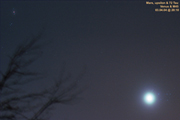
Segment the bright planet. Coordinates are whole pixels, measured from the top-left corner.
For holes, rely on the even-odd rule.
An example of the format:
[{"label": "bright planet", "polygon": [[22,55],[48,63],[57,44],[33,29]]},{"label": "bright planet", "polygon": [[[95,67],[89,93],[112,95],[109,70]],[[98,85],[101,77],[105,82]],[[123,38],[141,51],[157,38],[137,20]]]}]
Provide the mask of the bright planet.
[{"label": "bright planet", "polygon": [[155,101],[155,95],[153,93],[149,92],[144,95],[144,100],[146,104],[150,105],[154,103]]}]

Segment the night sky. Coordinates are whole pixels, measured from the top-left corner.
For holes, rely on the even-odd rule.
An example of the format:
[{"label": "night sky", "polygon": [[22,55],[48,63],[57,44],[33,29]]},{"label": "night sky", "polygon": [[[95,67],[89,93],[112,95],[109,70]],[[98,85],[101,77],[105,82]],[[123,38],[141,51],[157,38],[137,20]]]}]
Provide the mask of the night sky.
[{"label": "night sky", "polygon": [[[180,120],[180,40],[179,36],[180,32],[180,16],[179,12],[155,12],[155,6],[146,4],[145,2],[129,2],[112,2],[108,1],[90,2],[44,2],[32,2],[28,1],[24,2],[19,2],[1,2],[1,69],[4,72],[10,59],[6,55],[12,55],[14,49],[22,42],[28,38],[29,39],[34,35],[38,34],[44,26],[45,31],[39,43],[45,45],[41,50],[44,54],[28,69],[44,73],[46,75],[40,87],[48,86],[58,75],[64,61],[66,64],[66,70],[76,76],[83,70],[83,66],[87,67],[85,75],[78,83],[82,86],[89,86],[80,96],[82,101],[74,105],[56,105],[52,113],[50,120]],[[143,100],[143,95],[148,91],[154,92],[156,99],[155,103],[151,105],[147,105]],[[37,91],[39,90],[39,85],[32,83],[30,88]]]}]

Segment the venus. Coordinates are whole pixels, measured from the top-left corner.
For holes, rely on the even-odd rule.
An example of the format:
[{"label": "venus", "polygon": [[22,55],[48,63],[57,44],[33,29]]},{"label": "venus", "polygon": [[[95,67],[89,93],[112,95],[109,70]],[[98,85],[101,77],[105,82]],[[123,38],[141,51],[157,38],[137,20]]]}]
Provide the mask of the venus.
[{"label": "venus", "polygon": [[145,94],[144,97],[144,101],[148,104],[150,105],[154,103],[155,101],[155,95],[153,93],[149,92]]}]

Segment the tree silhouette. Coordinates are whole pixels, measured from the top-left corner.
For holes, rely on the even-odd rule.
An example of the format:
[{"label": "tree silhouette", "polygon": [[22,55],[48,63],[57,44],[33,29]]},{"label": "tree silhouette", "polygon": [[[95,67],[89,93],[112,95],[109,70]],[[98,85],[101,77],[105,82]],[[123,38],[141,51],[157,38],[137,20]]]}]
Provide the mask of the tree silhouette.
[{"label": "tree silhouette", "polygon": [[65,64],[62,68],[62,70],[60,73],[60,77],[55,81],[54,85],[46,89],[46,88],[39,92],[26,92],[24,93],[22,89],[24,87],[33,80],[37,80],[40,73],[34,72],[27,70],[27,67],[31,65],[41,55],[41,51],[40,53],[39,50],[41,46],[40,45],[36,45],[38,40],[40,40],[42,36],[43,32],[41,32],[36,36],[32,38],[29,42],[26,41],[17,47],[13,54],[10,58],[10,61],[7,69],[5,73],[1,72],[0,89],[0,119],[7,120],[38,120],[45,119],[46,116],[42,114],[44,113],[51,110],[50,108],[55,104],[69,104],[73,102],[75,100],[77,100],[77,96],[85,89],[81,88],[83,89],[78,88],[77,84],[78,82],[82,77],[85,73],[85,69],[75,80],[71,81],[72,76],[69,74],[65,76]]}]

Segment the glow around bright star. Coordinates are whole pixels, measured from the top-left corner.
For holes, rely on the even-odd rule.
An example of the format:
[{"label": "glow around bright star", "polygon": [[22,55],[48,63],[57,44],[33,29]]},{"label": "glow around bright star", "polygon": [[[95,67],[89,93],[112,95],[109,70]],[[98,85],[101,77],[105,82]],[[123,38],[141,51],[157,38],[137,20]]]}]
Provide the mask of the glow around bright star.
[{"label": "glow around bright star", "polygon": [[144,101],[148,104],[150,105],[154,103],[155,101],[155,95],[153,93],[149,92],[145,94],[144,97]]}]

